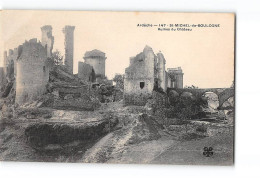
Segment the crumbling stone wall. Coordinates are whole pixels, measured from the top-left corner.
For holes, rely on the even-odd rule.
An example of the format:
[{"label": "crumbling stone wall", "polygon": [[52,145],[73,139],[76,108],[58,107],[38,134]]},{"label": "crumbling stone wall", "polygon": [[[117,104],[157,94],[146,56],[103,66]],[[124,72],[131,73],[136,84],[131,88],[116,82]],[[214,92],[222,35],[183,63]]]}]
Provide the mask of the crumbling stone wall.
[{"label": "crumbling stone wall", "polygon": [[18,56],[16,67],[17,68],[16,81],[16,96],[15,100],[17,104],[23,104],[23,103],[35,100],[39,97],[46,92],[46,86],[49,80],[49,70],[47,60],[47,50],[43,47],[41,43],[37,42],[37,39],[32,39],[25,42],[20,49]]},{"label": "crumbling stone wall", "polygon": [[63,28],[63,32],[65,35],[65,43],[64,41],[65,49],[65,61],[64,59],[65,65],[70,73],[73,74],[73,63],[74,47],[74,34],[75,26],[66,26]]},{"label": "crumbling stone wall", "polygon": [[153,51],[151,47],[147,46],[146,46],[143,51],[135,57],[132,57],[130,61],[130,65],[129,67],[125,69],[124,88],[124,104],[127,105],[145,105],[148,99],[152,97],[152,93],[154,86],[156,73],[155,75],[155,56]]},{"label": "crumbling stone wall", "polygon": [[95,80],[95,72],[92,66],[83,62],[78,62],[78,77],[84,81],[87,82],[94,82]]},{"label": "crumbling stone wall", "polygon": [[42,42],[41,42],[43,46],[47,49],[47,57],[50,58],[51,58],[52,54],[53,47],[54,41],[54,37],[52,35],[52,26],[48,25],[44,25],[46,26],[41,27],[42,35]]}]

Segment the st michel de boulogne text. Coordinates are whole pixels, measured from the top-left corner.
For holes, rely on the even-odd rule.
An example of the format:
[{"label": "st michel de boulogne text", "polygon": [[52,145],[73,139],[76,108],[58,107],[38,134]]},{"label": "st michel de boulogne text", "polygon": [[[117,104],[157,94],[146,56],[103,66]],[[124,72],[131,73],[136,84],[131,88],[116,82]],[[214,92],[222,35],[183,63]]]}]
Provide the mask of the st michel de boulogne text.
[{"label": "st michel de boulogne text", "polygon": [[220,24],[152,24],[145,23],[141,24],[137,24],[137,27],[146,28],[157,28],[158,31],[191,31],[195,28],[219,28],[220,26]]}]

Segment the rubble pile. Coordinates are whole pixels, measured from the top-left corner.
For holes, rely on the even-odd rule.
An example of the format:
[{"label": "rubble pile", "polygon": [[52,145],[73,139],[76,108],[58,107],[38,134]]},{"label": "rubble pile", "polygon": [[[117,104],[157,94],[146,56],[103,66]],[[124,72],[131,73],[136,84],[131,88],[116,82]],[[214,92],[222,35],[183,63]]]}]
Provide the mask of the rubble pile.
[{"label": "rubble pile", "polygon": [[50,74],[50,81],[47,86],[47,94],[41,97],[42,104],[41,106],[47,107],[51,107],[57,109],[81,110],[90,110],[92,111],[100,107],[100,103],[96,94],[99,92],[91,87],[93,86],[89,83],[85,83],[78,78],[73,75],[69,73],[60,66],[57,66]]}]

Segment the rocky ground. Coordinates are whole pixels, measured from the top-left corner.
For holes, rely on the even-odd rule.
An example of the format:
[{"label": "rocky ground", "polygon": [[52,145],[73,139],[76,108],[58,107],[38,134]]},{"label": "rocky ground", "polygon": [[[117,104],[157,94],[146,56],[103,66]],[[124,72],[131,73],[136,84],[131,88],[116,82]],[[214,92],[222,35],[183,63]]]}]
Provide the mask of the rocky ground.
[{"label": "rocky ground", "polygon": [[[32,109],[20,109],[15,119],[1,120],[0,139],[0,160],[27,161],[68,162],[127,163],[177,164],[203,164],[229,165],[233,163],[233,114],[231,111],[226,121],[218,120],[208,121],[204,120],[186,121],[172,120],[170,126],[163,126],[157,123],[152,116],[149,116],[145,107],[130,106],[124,107],[121,100],[120,102],[103,103],[99,110],[91,111],[80,111],[58,110],[46,108]],[[214,153],[210,158],[203,155],[203,147],[212,147]]]}]

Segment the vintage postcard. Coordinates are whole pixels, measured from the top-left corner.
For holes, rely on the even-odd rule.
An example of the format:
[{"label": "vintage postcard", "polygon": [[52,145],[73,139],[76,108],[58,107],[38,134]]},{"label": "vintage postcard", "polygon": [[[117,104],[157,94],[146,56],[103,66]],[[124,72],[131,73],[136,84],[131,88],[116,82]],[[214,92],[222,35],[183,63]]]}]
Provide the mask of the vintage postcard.
[{"label": "vintage postcard", "polygon": [[22,10],[1,10],[0,15],[1,30],[0,67],[0,161],[108,163],[129,164],[171,164],[194,165],[234,165],[234,102],[235,96],[234,73],[235,13],[181,13],[159,12],[109,12]]}]

